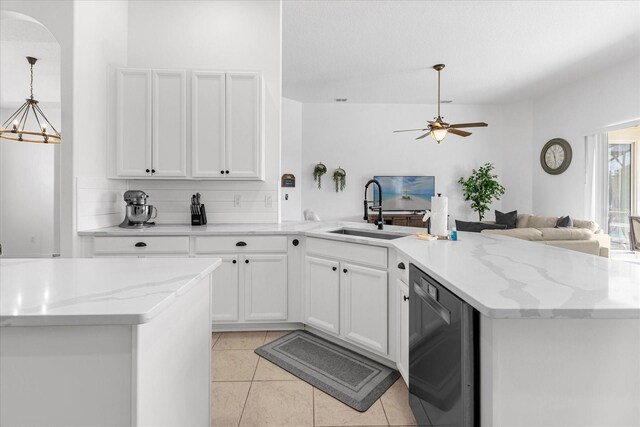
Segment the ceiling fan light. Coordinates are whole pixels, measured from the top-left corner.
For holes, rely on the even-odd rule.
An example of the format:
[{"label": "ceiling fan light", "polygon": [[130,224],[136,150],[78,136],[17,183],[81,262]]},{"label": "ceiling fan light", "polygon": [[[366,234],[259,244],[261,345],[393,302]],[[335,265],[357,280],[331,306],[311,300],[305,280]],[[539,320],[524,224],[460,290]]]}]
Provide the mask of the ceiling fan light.
[{"label": "ceiling fan light", "polygon": [[448,133],[448,129],[434,129],[436,130],[432,130],[431,135],[435,141],[436,140],[439,143],[446,137]]}]

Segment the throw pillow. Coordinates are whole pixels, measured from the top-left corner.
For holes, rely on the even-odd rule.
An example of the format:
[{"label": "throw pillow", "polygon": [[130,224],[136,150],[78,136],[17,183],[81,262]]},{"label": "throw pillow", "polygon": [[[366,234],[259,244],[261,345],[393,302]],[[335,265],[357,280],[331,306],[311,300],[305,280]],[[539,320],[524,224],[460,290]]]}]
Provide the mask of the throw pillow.
[{"label": "throw pillow", "polygon": [[556,223],[555,228],[569,228],[573,227],[573,222],[570,216],[566,215],[568,216],[559,217]]},{"label": "throw pillow", "polygon": [[494,224],[478,222],[468,222],[456,220],[455,222],[457,231],[477,232],[481,232],[482,230],[491,229],[505,229],[508,227],[503,224]]},{"label": "throw pillow", "polygon": [[516,210],[506,213],[501,212],[495,209],[495,223],[501,225],[506,225],[506,228],[509,229],[516,228],[516,223],[518,214]]}]

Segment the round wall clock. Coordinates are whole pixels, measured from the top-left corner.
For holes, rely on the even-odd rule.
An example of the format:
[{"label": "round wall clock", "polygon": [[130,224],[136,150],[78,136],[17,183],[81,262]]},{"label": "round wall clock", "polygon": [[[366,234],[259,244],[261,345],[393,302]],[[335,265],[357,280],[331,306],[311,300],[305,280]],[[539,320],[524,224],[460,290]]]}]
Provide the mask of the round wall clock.
[{"label": "round wall clock", "polygon": [[572,160],[572,150],[570,145],[566,140],[559,138],[554,138],[547,142],[542,149],[540,156],[540,162],[543,169],[548,173],[554,175],[560,174],[567,170]]}]

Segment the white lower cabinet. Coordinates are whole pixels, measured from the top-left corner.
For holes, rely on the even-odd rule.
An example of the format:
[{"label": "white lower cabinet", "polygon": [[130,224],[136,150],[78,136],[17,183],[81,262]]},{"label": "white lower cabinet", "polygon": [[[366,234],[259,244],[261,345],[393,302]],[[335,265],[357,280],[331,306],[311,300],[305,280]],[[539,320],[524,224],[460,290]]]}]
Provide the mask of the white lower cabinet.
[{"label": "white lower cabinet", "polygon": [[239,320],[239,267],[237,255],[221,255],[222,263],[212,274],[211,279],[211,318],[212,322],[234,322]]},{"label": "white lower cabinet", "polygon": [[343,305],[343,333],[346,339],[360,345],[384,354],[388,353],[388,304],[387,271],[360,266],[354,264],[342,263],[341,279],[344,304]]},{"label": "white lower cabinet", "polygon": [[308,256],[306,257],[305,300],[305,322],[324,331],[337,336],[340,334],[340,283],[339,262]]},{"label": "white lower cabinet", "polygon": [[398,337],[398,344],[399,348],[397,364],[398,369],[406,383],[408,384],[409,348],[409,289],[407,285],[400,280],[397,280],[397,287],[400,307],[399,314]]},{"label": "white lower cabinet", "polygon": [[305,323],[362,347],[380,354],[388,355],[388,288],[387,271],[336,260],[307,256],[305,272]]},{"label": "white lower cabinet", "polygon": [[243,267],[244,301],[245,305],[244,320],[248,321],[269,320],[287,320],[287,254],[281,254],[269,255],[246,255],[241,257]]}]

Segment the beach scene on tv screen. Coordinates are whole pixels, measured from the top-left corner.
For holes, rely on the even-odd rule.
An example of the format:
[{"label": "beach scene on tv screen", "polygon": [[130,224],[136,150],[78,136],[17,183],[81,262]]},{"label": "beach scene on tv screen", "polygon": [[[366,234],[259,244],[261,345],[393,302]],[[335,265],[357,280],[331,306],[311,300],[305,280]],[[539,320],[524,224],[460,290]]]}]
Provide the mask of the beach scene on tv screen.
[{"label": "beach scene on tv screen", "polygon": [[386,211],[390,210],[399,211],[418,211],[431,209],[431,197],[435,195],[435,176],[374,176],[380,182],[382,189],[383,209]]}]

